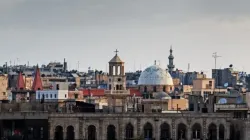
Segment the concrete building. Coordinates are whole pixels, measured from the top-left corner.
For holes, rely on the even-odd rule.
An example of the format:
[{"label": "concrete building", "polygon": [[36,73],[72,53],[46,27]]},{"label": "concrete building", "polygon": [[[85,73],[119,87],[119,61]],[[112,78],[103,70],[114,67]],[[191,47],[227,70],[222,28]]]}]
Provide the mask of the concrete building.
[{"label": "concrete building", "polygon": [[1,74],[0,77],[0,100],[7,100],[8,98],[8,76],[4,74]]},{"label": "concrete building", "polygon": [[40,100],[44,99],[45,102],[59,101],[63,101],[67,99],[68,99],[68,90],[43,90],[39,91],[40,90],[36,91],[36,100]]},{"label": "concrete building", "polygon": [[214,79],[208,78],[199,78],[194,80],[193,79],[193,83],[192,94],[195,95],[201,95],[202,97],[207,98],[208,96],[208,95],[216,93],[226,94],[227,93],[227,89],[219,89],[215,88],[215,83]]},{"label": "concrete building", "polygon": [[236,86],[239,79],[239,72],[234,69],[232,65],[230,65],[229,68],[221,69],[212,69],[212,78],[214,78],[216,83],[216,88],[217,86],[222,87],[224,87],[224,84],[228,83],[228,87],[234,87]]}]

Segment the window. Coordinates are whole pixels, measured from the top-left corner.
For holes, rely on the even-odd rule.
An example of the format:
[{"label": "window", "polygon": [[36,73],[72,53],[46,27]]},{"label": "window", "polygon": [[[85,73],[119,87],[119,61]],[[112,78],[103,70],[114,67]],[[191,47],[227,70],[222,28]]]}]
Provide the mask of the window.
[{"label": "window", "polygon": [[41,127],[40,132],[40,138],[43,139],[43,127]]},{"label": "window", "polygon": [[65,94],[65,98],[67,98],[67,94]]},{"label": "window", "polygon": [[6,94],[6,92],[3,92],[3,96],[7,95]]},{"label": "window", "polygon": [[48,94],[46,94],[46,98],[48,98]]},{"label": "window", "polygon": [[209,81],[209,87],[212,87],[212,81]]},{"label": "window", "polygon": [[153,91],[156,92],[157,90],[156,86],[154,86]]},{"label": "window", "polygon": [[40,99],[40,93],[38,93],[38,99]]},{"label": "window", "polygon": [[58,95],[54,94],[54,97],[57,98],[57,96]]},{"label": "window", "polygon": [[52,94],[50,94],[50,98],[52,98]]},{"label": "window", "polygon": [[119,83],[121,80],[121,78],[116,79],[118,80]]}]

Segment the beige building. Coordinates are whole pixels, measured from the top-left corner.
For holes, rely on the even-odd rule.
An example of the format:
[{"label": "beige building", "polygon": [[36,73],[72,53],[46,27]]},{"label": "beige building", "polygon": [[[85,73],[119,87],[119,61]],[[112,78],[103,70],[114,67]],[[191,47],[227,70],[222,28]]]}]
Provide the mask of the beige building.
[{"label": "beige building", "polygon": [[215,86],[215,80],[211,78],[198,78],[193,81],[193,85],[192,94],[195,95],[201,95],[203,97],[207,98],[209,94],[219,93],[223,94],[227,93],[227,89],[216,89]]},{"label": "beige building", "polygon": [[8,86],[8,76],[6,75],[0,75],[0,100],[7,99],[8,98],[8,94],[7,90]]}]

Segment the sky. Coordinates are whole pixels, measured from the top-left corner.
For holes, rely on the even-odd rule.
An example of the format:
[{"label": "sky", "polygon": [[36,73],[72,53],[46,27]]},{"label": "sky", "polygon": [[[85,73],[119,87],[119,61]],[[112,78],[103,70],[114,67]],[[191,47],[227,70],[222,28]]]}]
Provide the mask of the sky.
[{"label": "sky", "polygon": [[70,69],[77,69],[79,60],[79,70],[85,71],[89,68],[107,70],[108,62],[115,55],[114,51],[118,48],[120,57],[125,63],[125,70],[129,71],[142,70],[153,64],[155,59],[165,69],[168,63],[169,50],[171,45],[173,49],[174,61],[176,68],[186,71],[188,70],[188,63],[190,63],[190,71],[203,71],[209,74],[211,73],[211,69],[215,67],[214,60],[212,56],[213,52],[217,52],[220,57],[217,61],[217,68],[223,68],[227,67],[232,63],[237,70],[250,72],[250,66],[248,62],[250,59],[249,50],[250,52],[250,15],[249,0],[174,0],[65,0],[0,0],[0,45],[1,51],[0,60],[0,64],[6,62],[13,64],[31,64],[46,64],[52,61],[62,61],[66,58]]}]

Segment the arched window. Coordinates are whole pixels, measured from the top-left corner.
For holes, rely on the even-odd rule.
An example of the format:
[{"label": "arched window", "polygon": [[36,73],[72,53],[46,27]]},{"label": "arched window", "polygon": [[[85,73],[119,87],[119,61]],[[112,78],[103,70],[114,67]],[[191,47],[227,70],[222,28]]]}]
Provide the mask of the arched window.
[{"label": "arched window", "polygon": [[147,139],[152,139],[153,135],[153,128],[151,124],[150,123],[146,123],[144,126],[144,138]]},{"label": "arched window", "polygon": [[163,88],[163,92],[166,92],[166,86],[164,84]]},{"label": "arched window", "polygon": [[170,138],[170,126],[166,123],[162,123],[164,124],[161,124],[160,129],[161,127],[160,133],[161,131],[160,136],[160,140],[169,140]]},{"label": "arched window", "polygon": [[201,130],[201,125],[197,123],[193,125],[192,128],[192,138],[195,139],[201,139],[201,138],[202,133],[201,132],[202,128]]},{"label": "arched window", "polygon": [[74,127],[72,126],[68,126],[67,129],[67,140],[74,140],[75,137],[74,134],[75,136],[74,131]]},{"label": "arched window", "polygon": [[94,125],[90,125],[89,127],[88,125],[88,140],[97,140],[96,137],[96,127]]},{"label": "arched window", "polygon": [[63,140],[63,127],[61,126],[57,126],[55,129],[54,139],[57,140]]},{"label": "arched window", "polygon": [[[225,128],[224,125],[220,124],[219,129],[219,138],[220,140],[224,140],[225,135],[224,137]],[[240,139],[240,138],[239,137],[239,139]]]},{"label": "arched window", "polygon": [[212,124],[209,125],[208,132],[208,139],[211,140],[217,139],[217,130],[216,125],[212,123]]},{"label": "arched window", "polygon": [[130,123],[128,124],[127,124],[126,128],[125,139],[128,140],[132,139],[133,137],[133,129],[134,131],[132,124]]},{"label": "arched window", "polygon": [[178,139],[186,139],[187,129],[186,125],[182,123],[181,122],[178,126]]},{"label": "arched window", "polygon": [[109,125],[107,128],[107,140],[116,140],[116,133],[115,126],[113,125]]}]

